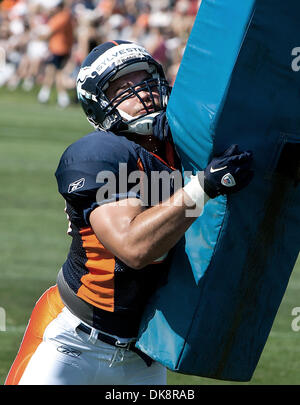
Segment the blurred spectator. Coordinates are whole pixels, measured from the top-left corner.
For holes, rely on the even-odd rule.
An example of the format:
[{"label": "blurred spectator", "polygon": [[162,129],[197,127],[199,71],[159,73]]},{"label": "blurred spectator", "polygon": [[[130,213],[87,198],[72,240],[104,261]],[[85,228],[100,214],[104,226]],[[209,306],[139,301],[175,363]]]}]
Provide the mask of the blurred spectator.
[{"label": "blurred spectator", "polygon": [[1,10],[5,12],[6,11],[11,10],[13,6],[15,6],[18,2],[18,0],[3,0],[1,4]]},{"label": "blurred spectator", "polygon": [[29,91],[32,89],[46,59],[48,55],[48,48],[46,40],[41,39],[40,36],[45,30],[45,24],[46,20],[41,6],[37,0],[28,3],[25,10],[26,14],[26,20],[24,20],[25,27],[22,36],[23,41],[25,41],[24,50],[23,54],[14,73],[8,82],[8,87],[12,90],[16,88],[21,81],[23,81],[23,89]]},{"label": "blurred spectator", "polygon": [[70,92],[74,92],[77,76],[81,63],[93,47],[100,43],[114,39],[120,39],[138,42],[147,48],[150,53],[164,66],[168,80],[174,84],[177,73],[188,38],[201,0],[1,0],[0,5],[0,57],[5,57],[6,65],[1,67],[0,86],[5,85],[13,91],[20,83],[23,89],[29,91],[35,86],[39,86],[38,101],[45,103],[49,100],[52,88],[56,90],[58,104],[62,107],[68,106],[70,102]]},{"label": "blurred spectator", "polygon": [[70,58],[74,39],[73,34],[73,18],[69,8],[63,0],[45,0],[44,7],[49,11],[49,19],[47,23],[47,30],[41,37],[49,40],[49,49],[50,55],[46,62],[44,80],[43,78],[42,86],[38,95],[38,100],[42,103],[48,102],[52,86],[55,84],[57,92],[57,101],[59,106],[64,107],[68,106],[70,102],[69,96],[62,80],[62,71],[69,59]]}]

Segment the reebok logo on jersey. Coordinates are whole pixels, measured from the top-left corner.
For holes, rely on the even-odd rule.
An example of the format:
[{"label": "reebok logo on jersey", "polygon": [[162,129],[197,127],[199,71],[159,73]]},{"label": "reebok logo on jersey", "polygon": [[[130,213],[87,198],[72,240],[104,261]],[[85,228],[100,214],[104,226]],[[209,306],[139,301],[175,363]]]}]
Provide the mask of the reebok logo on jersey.
[{"label": "reebok logo on jersey", "polygon": [[77,350],[76,349],[61,345],[63,346],[57,346],[57,351],[59,351],[59,352],[67,355],[73,357],[79,357],[81,355],[81,351]]},{"label": "reebok logo on jersey", "polygon": [[81,179],[75,181],[69,185],[68,189],[68,193],[71,193],[83,187],[85,183],[85,178],[81,178]]}]

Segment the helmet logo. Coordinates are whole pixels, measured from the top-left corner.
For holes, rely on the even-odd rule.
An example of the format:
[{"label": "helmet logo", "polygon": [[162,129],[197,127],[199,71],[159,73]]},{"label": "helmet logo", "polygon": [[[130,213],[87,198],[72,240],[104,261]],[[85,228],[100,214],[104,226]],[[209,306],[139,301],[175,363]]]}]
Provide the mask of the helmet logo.
[{"label": "helmet logo", "polygon": [[78,98],[79,98],[84,101],[84,98],[91,99],[94,101],[97,101],[96,97],[92,94],[93,93],[83,89],[82,87],[86,82],[89,79],[93,80],[97,77],[97,73],[94,69],[92,70],[91,71],[91,67],[84,67],[80,69],[77,79],[77,92]]}]

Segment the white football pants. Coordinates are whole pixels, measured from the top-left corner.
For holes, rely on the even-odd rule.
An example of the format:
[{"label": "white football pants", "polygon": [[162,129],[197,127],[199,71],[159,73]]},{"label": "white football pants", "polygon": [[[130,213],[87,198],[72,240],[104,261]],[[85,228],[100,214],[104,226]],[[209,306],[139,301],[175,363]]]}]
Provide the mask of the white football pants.
[{"label": "white football pants", "polygon": [[77,328],[81,321],[65,307],[58,316],[48,324],[44,332],[42,341],[38,346],[28,363],[18,385],[158,385],[166,385],[166,368],[155,361],[149,368],[145,363],[136,353],[109,345],[95,338],[93,331],[90,336]]}]

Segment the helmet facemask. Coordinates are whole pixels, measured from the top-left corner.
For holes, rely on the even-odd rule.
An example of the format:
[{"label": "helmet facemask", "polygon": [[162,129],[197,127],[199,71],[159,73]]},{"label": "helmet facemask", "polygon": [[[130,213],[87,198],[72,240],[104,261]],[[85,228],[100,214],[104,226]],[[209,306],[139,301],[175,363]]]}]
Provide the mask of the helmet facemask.
[{"label": "helmet facemask", "polygon": [[[106,95],[100,98],[105,99],[109,102],[103,110],[106,116],[103,122],[103,129],[107,129],[107,126],[111,128],[111,118],[114,117],[118,122],[118,130],[129,131],[136,129],[134,132],[148,133],[147,132],[146,128],[142,128],[142,124],[148,122],[148,121],[166,108],[170,91],[168,84],[165,80],[160,78],[158,74],[153,74],[153,75],[138,83],[127,88],[109,101]],[[120,106],[123,102],[132,97],[136,97],[139,101],[141,105],[141,110],[143,113],[138,116],[132,116],[122,110],[122,106]],[[148,97],[141,97],[140,92],[147,92]],[[157,98],[157,93],[158,95],[158,101]]]}]

